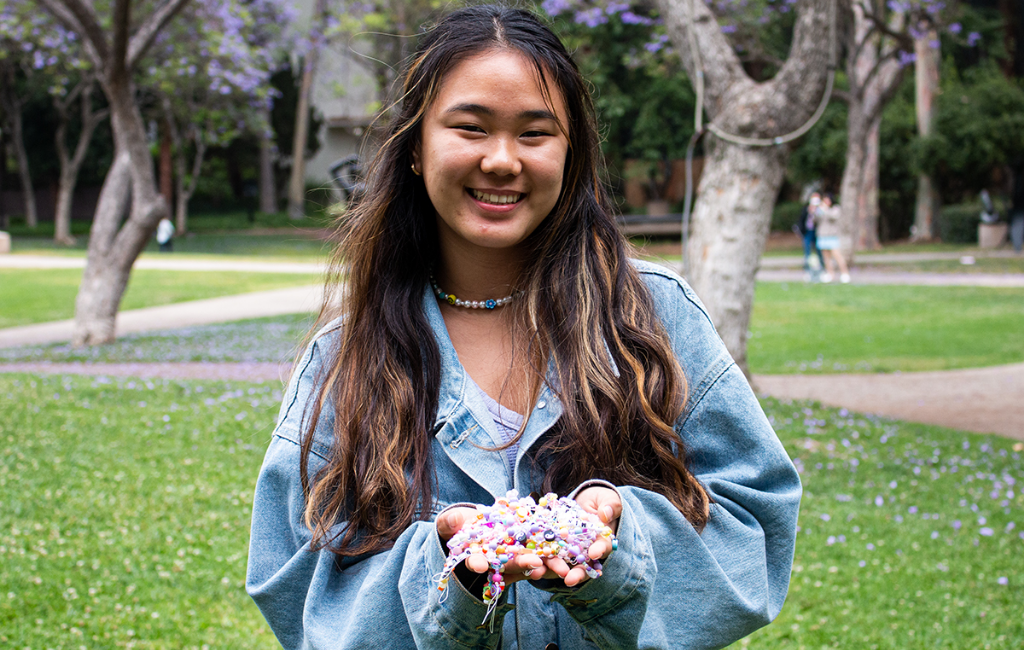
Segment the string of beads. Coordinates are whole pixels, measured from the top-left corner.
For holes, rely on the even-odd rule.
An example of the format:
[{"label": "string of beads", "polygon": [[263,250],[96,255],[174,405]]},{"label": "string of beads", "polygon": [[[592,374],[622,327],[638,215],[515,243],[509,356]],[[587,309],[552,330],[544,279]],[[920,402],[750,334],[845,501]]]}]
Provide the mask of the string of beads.
[{"label": "string of beads", "polygon": [[586,511],[572,499],[549,493],[536,501],[531,497],[518,498],[517,492],[513,489],[492,506],[478,505],[476,518],[465,524],[447,543],[450,553],[438,581],[438,589],[445,594],[451,574],[460,563],[475,554],[484,555],[490,566],[488,581],[483,591],[483,602],[489,606],[483,622],[491,616],[505,587],[503,574],[505,565],[519,554],[533,554],[543,558],[562,558],[569,566],[582,566],[590,579],[601,577],[603,567],[600,561],[589,557],[588,550],[599,538],[609,538],[613,550],[617,549],[618,543],[610,528],[595,515]]},{"label": "string of beads", "polygon": [[457,298],[454,294],[450,294],[445,292],[439,288],[432,275],[430,281],[434,291],[439,298],[451,305],[459,307],[478,309],[493,309],[504,305],[512,301],[520,292],[516,292],[500,299],[489,299],[481,301],[468,301]]}]

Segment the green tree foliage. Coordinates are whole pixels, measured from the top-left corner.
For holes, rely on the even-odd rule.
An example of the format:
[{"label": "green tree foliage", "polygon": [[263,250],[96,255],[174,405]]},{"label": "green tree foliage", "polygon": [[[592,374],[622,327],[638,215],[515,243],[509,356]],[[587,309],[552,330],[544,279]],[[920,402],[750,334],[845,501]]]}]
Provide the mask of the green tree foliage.
[{"label": "green tree foliage", "polygon": [[956,75],[954,70],[945,75],[946,81],[937,102],[937,128],[934,136],[916,141],[913,150],[916,166],[934,174],[939,180],[944,202],[957,203],[966,200],[991,185],[993,168],[1012,163],[1024,156],[1024,84],[1008,79],[991,62]]}]

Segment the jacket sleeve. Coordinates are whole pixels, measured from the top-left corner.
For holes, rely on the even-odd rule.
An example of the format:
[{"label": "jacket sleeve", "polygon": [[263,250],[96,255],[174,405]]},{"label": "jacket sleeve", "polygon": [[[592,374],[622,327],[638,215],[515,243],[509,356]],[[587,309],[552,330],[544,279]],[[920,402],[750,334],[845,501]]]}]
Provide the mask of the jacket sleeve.
[{"label": "jacket sleeve", "polygon": [[[502,618],[511,607],[504,603],[496,609],[494,626],[481,626],[487,607],[452,579],[443,598],[437,587],[437,578],[446,559],[433,522],[417,522],[404,532],[390,550],[368,556],[340,559],[328,550],[311,551],[311,533],[303,522],[304,497],[298,473],[306,407],[317,394],[317,380],[323,362],[324,338],[312,343],[294,373],[257,482],[254,500],[246,587],[284,648],[324,648],[337,649],[383,647],[394,648],[493,648],[499,645]],[[326,406],[316,431],[309,466],[311,477],[326,463],[333,427],[333,415]]]},{"label": "jacket sleeve", "polygon": [[801,490],[798,474],[768,421],[742,373],[733,362],[695,296],[679,278],[663,277],[655,280],[652,290],[662,318],[688,378],[689,394],[687,408],[676,428],[685,444],[691,470],[713,499],[709,524],[699,533],[664,496],[631,486],[619,486],[623,507],[617,531],[619,547],[604,564],[604,575],[573,590],[555,590],[554,601],[561,603],[591,641],[602,649],[659,647],[720,648],[770,622],[781,610],[788,588]]}]

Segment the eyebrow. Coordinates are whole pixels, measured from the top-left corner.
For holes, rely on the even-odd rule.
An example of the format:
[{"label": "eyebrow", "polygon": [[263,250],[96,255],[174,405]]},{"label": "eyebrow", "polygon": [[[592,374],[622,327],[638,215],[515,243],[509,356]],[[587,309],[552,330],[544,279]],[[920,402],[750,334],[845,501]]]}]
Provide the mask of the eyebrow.
[{"label": "eyebrow", "polygon": [[[491,108],[479,104],[469,103],[460,103],[449,108],[444,112],[449,113],[465,112],[488,116],[493,116],[494,112]],[[558,118],[550,111],[545,109],[537,109],[523,111],[518,114],[517,118],[530,120],[539,119],[543,119],[558,122]]]}]

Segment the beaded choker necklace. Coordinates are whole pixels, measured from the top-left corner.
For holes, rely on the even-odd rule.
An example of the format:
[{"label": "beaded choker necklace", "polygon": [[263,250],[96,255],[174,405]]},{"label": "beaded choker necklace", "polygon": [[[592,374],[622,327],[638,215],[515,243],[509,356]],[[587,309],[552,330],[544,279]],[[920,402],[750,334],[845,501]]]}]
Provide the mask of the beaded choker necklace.
[{"label": "beaded choker necklace", "polygon": [[520,292],[516,292],[505,297],[497,299],[490,299],[482,301],[470,301],[457,298],[454,294],[450,294],[445,292],[439,288],[433,276],[431,274],[430,281],[434,291],[439,298],[444,301],[453,306],[476,309],[486,309],[491,310],[504,305],[512,301]]}]

